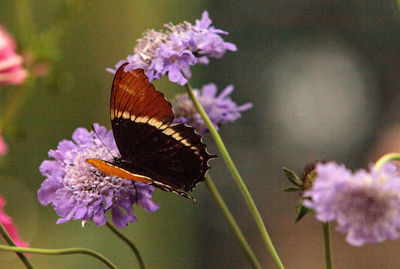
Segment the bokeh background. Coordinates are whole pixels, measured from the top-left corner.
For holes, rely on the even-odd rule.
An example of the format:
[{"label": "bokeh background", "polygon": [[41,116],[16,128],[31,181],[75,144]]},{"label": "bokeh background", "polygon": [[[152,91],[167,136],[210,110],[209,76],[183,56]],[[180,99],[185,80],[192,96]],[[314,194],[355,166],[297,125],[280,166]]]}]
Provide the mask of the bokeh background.
[{"label": "bokeh background", "polygon": [[[146,1],[83,1],[1,0],[0,5],[0,23],[17,39],[20,51],[35,64],[32,68],[47,75],[28,81],[21,106],[2,129],[10,149],[9,154],[0,160],[1,193],[7,200],[6,211],[15,221],[23,238],[33,247],[51,248],[80,247],[92,248],[106,255],[121,268],[137,268],[137,264],[129,249],[105,228],[92,225],[82,228],[79,220],[56,226],[57,215],[51,207],[43,207],[38,203],[36,193],[43,179],[38,170],[40,164],[61,139],[69,139],[77,127],[89,128],[94,121],[109,127],[109,93],[113,76],[104,70],[130,54],[142,32],[149,28],[161,29],[164,23],[194,22],[207,9],[214,25],[229,32],[226,40],[239,46],[236,53],[229,52],[221,60],[212,59],[209,66],[194,66],[192,84],[197,88],[213,80],[221,89],[230,84],[236,85],[232,98],[239,104],[252,101],[254,107],[235,123],[223,126],[221,134],[261,212],[267,228],[286,268],[324,268],[324,257],[321,225],[310,215],[298,224],[294,224],[297,195],[280,191],[288,183],[281,169],[283,165],[300,173],[305,165],[316,160],[327,159],[345,163],[350,168],[366,167],[384,153],[400,151],[400,17],[395,0],[349,0],[297,1],[291,0],[201,1],[168,0]],[[235,239],[204,185],[200,184],[194,192],[200,206],[196,206],[177,196],[157,190],[153,196],[162,209],[151,214],[135,207],[138,222],[123,229],[141,251],[148,268],[249,268],[248,264]],[[344,236],[333,231],[333,257],[336,268],[398,268],[400,264],[400,240],[359,247],[352,247],[345,243]],[[222,161],[218,159],[212,162],[211,174],[265,268],[275,268],[245,204]],[[47,256],[33,255],[30,260],[39,268],[102,268],[98,261],[86,256]],[[0,252],[0,268],[24,268],[14,254]],[[154,84],[170,98],[184,89],[164,79]],[[18,92],[19,87],[8,87],[0,95],[3,106],[9,92]],[[206,136],[211,153],[218,154],[212,140]]]}]

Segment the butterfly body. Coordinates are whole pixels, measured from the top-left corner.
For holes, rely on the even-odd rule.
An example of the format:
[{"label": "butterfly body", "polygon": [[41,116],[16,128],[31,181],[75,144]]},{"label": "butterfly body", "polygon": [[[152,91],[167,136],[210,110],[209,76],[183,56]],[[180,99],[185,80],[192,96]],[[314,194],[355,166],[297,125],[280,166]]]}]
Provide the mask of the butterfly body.
[{"label": "butterfly body", "polygon": [[205,174],[209,167],[208,160],[215,157],[206,152],[206,147],[201,140],[201,136],[196,133],[194,128],[181,124],[172,124],[174,117],[171,105],[165,98],[163,94],[155,89],[141,69],[124,72],[125,64],[120,67],[115,75],[111,92],[110,107],[111,123],[114,136],[121,158],[108,161],[93,159],[88,159],[87,162],[106,174],[154,185],[162,190],[174,192],[194,201],[194,198],[187,194],[200,182],[204,180]]}]

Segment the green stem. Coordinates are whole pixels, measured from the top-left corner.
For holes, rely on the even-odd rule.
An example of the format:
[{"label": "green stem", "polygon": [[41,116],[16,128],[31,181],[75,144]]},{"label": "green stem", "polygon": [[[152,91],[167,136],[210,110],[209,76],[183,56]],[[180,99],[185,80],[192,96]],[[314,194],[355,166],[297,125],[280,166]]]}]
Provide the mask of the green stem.
[{"label": "green stem", "polygon": [[115,227],[108,222],[106,222],[106,226],[116,235],[130,247],[134,253],[137,258],[138,261],[141,269],[145,269],[145,265],[143,260],[138,250],[132,242],[115,228]]},{"label": "green stem", "polygon": [[230,211],[212,180],[211,176],[207,173],[205,183],[208,190],[220,208],[231,229],[239,242],[239,244],[245,253],[247,257],[253,268],[261,269],[261,266],[255,255],[235,220]]},{"label": "green stem", "polygon": [[380,170],[385,163],[392,161],[400,161],[400,153],[391,153],[384,155],[376,162],[374,167],[376,170]]},{"label": "green stem", "polygon": [[0,245],[0,250],[17,252],[22,253],[22,252],[29,253],[47,255],[60,255],[79,254],[83,254],[91,256],[99,260],[103,263],[109,267],[107,268],[117,269],[117,267],[108,259],[104,256],[97,252],[90,249],[82,248],[77,248],[55,249],[57,250],[51,249],[28,248],[11,247],[9,246]]},{"label": "green stem", "polygon": [[232,160],[222,140],[211,121],[196,97],[189,82],[184,85],[190,97],[198,111],[202,117],[208,128],[225,162],[233,177],[247,204],[260,232],[269,252],[278,268],[284,268],[284,267],[273,245],[266,228],[261,216],[244,182]]},{"label": "green stem", "polygon": [[[10,246],[16,247],[16,245],[12,238],[10,237],[8,233],[0,221],[0,233],[1,235]],[[19,257],[26,267],[27,268],[33,268],[33,267],[30,263],[26,256],[21,252],[22,253],[17,253],[15,254]]]},{"label": "green stem", "polygon": [[324,240],[325,256],[326,268],[328,269],[332,269],[332,259],[331,255],[330,230],[330,223],[328,222],[324,222],[323,225],[323,234]]}]

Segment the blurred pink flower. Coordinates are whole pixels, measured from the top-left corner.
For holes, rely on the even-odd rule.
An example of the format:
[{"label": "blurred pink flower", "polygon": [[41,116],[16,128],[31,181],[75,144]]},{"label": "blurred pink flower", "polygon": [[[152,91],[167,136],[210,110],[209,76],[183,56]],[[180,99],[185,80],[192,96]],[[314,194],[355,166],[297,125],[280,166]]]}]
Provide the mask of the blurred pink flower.
[{"label": "blurred pink flower", "polygon": [[1,131],[0,129],[0,156],[1,156],[5,155],[8,151],[8,147],[5,141],[2,136]]},{"label": "blurred pink flower", "polygon": [[0,221],[1,223],[4,227],[7,232],[13,240],[18,247],[29,247],[29,244],[21,239],[19,236],[17,228],[13,223],[11,218],[5,213],[3,209],[6,203],[5,199],[0,195]]},{"label": "blurred pink flower", "polygon": [[23,82],[27,76],[27,72],[22,68],[22,64],[23,58],[15,52],[16,48],[15,42],[11,36],[5,30],[5,29],[0,26],[0,85],[19,84]]}]

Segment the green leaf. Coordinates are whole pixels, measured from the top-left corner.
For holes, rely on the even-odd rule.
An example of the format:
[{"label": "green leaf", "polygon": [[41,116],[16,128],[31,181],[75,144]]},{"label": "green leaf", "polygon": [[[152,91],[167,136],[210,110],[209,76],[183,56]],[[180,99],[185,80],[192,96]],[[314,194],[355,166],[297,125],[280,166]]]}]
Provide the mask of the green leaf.
[{"label": "green leaf", "polygon": [[302,186],[302,182],[300,178],[298,177],[296,173],[290,170],[285,167],[282,168],[288,179],[294,184],[298,186]]},{"label": "green leaf", "polygon": [[297,186],[290,186],[283,188],[282,191],[287,192],[293,192],[301,190],[301,188]]}]

